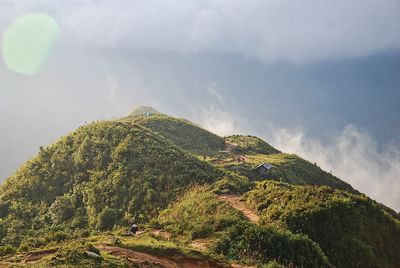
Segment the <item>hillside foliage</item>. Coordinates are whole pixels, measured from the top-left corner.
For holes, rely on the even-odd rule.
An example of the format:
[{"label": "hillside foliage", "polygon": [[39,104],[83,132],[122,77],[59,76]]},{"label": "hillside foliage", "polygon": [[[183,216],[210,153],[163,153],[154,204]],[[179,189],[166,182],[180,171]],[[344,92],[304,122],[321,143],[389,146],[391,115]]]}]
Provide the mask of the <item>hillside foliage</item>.
[{"label": "hillside foliage", "polygon": [[313,241],[317,242],[333,264],[338,267],[348,267],[350,259],[352,267],[397,267],[400,263],[400,242],[400,227],[399,222],[387,213],[381,210],[375,202],[363,195],[356,195],[340,190],[324,186],[319,187],[305,186],[296,186],[284,183],[278,183],[270,181],[263,181],[245,195],[248,204],[256,210],[262,216],[260,221],[264,226],[276,225],[285,227],[295,233],[302,233],[308,235]]},{"label": "hillside foliage", "polygon": [[295,265],[299,267],[330,267],[329,261],[317,244],[306,237],[302,235],[295,235],[288,231],[271,227],[259,226],[251,223],[238,211],[234,209],[227,203],[218,199],[216,195],[211,193],[204,188],[197,188],[192,190],[160,214],[159,219],[159,224],[168,231],[176,235],[182,236],[190,239],[194,239],[211,237],[215,242],[212,247],[215,252],[222,254],[231,259],[261,263],[266,263],[272,260],[276,260],[286,265]]},{"label": "hillside foliage", "polygon": [[233,150],[235,154],[269,154],[280,153],[280,151],[270,145],[261,139],[255,136],[246,135],[248,136],[240,135],[233,135],[225,137],[225,140],[230,143],[236,146]]},{"label": "hillside foliage", "polygon": [[38,155],[28,162],[14,175],[1,185],[0,200],[1,231],[0,242],[18,246],[29,231],[59,224],[82,228],[88,227],[103,229],[111,229],[115,223],[146,222],[192,185],[214,182],[222,173],[215,168],[178,148],[172,143],[150,130],[135,124],[112,121],[93,123],[80,128],[75,132],[63,138],[54,145],[41,149]]},{"label": "hillside foliage", "polygon": [[225,142],[223,138],[206,130],[199,127],[188,121],[183,119],[179,119],[160,114],[156,114],[149,116],[129,117],[123,120],[129,121],[133,121],[150,129],[167,139],[173,142],[173,143],[181,148],[197,155],[212,154],[219,150],[223,150],[225,147]]}]

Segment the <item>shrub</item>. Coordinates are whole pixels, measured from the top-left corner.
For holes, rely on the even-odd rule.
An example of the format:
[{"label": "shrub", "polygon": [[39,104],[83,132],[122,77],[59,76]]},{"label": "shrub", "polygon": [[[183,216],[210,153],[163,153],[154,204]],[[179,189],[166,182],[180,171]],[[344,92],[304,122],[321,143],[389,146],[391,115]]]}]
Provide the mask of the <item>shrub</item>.
[{"label": "shrub", "polygon": [[227,227],[245,218],[240,212],[234,209],[228,204],[218,199],[216,195],[207,191],[205,187],[196,187],[189,191],[181,198],[166,210],[162,212],[158,218],[159,224],[174,234],[183,235],[190,239],[193,239],[206,237],[215,232],[221,231]]},{"label": "shrub", "polygon": [[259,226],[245,221],[243,221],[231,226],[228,230],[217,242],[214,249],[217,253],[221,253],[229,258],[243,261],[244,260],[255,261],[263,263],[267,263],[268,261],[277,259],[288,265],[293,265],[301,267],[331,267],[328,259],[317,244],[305,236],[298,234],[294,234],[288,231],[276,229],[277,228]]},{"label": "shrub", "polygon": [[117,211],[118,210],[107,207],[102,210],[103,211],[99,214],[98,219],[97,228],[101,230],[111,230],[113,227],[115,223],[117,216]]},{"label": "shrub", "polygon": [[10,245],[6,245],[4,246],[0,246],[0,256],[4,256],[15,253],[16,251],[16,249]]}]

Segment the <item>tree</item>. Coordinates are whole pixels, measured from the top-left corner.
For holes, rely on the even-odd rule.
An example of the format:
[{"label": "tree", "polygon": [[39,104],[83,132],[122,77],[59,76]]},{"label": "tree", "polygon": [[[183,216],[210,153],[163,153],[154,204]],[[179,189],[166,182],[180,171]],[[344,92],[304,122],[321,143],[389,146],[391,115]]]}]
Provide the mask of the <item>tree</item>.
[{"label": "tree", "polygon": [[56,199],[52,204],[49,209],[49,213],[54,224],[59,224],[71,218],[74,214],[74,209],[72,205],[71,199],[69,196],[65,195],[64,196],[60,196],[56,198]]}]

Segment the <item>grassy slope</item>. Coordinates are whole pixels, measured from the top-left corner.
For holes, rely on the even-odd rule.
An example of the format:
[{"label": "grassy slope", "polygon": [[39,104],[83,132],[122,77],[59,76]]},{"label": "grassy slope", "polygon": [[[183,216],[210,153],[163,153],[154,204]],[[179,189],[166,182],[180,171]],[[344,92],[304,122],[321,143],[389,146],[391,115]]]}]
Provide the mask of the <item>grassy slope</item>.
[{"label": "grassy slope", "polygon": [[365,196],[352,194],[347,192],[327,187],[295,186],[288,184],[265,181],[258,184],[256,188],[248,192],[245,196],[249,205],[258,211],[261,216],[261,221],[265,226],[274,225],[283,226],[294,232],[307,234],[314,241],[318,243],[334,265],[338,267],[398,267],[400,263],[400,242],[400,225],[398,221],[380,209],[377,204]]},{"label": "grassy slope", "polygon": [[255,136],[232,135],[225,138],[226,141],[236,146],[233,150],[234,153],[239,154],[269,154],[280,153],[280,151],[270,145],[261,139]]},{"label": "grassy slope", "polygon": [[223,138],[197,126],[187,120],[175,118],[161,114],[149,116],[130,117],[124,118],[125,121],[131,121],[149,128],[165,138],[171,141],[179,147],[192,153],[199,155],[213,153],[217,152],[219,150],[223,150],[225,146],[225,142]]},{"label": "grassy slope", "polygon": [[[246,159],[244,163],[235,161],[231,158],[226,158],[218,162],[218,165],[223,167],[229,170],[234,171],[251,179],[256,181],[268,178],[268,179],[281,181],[297,185],[327,185],[336,188],[343,189],[348,191],[355,192],[355,190],[348,184],[329,173],[325,172],[316,165],[309,162],[293,154],[277,153],[272,154],[244,154]],[[265,178],[261,176],[254,170],[255,167],[263,162],[272,163],[273,167]]]}]

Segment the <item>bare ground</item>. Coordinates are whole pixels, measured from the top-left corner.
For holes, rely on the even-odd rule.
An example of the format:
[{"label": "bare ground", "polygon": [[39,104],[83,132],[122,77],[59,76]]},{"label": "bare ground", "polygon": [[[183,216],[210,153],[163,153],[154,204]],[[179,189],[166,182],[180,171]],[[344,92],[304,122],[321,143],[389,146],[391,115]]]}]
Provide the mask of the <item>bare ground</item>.
[{"label": "bare ground", "polygon": [[231,206],[240,211],[252,222],[257,223],[259,219],[259,216],[251,209],[247,207],[245,202],[240,200],[241,197],[239,195],[229,194],[224,194],[218,196],[220,200],[228,202]]},{"label": "bare ground", "polygon": [[32,252],[27,255],[24,259],[23,262],[28,263],[37,261],[43,258],[56,252],[57,252],[58,249],[46,249],[48,250],[44,250]]},{"label": "bare ground", "polygon": [[219,264],[215,262],[188,257],[182,256],[156,255],[140,252],[133,250],[119,247],[111,245],[100,245],[99,249],[113,255],[122,257],[126,257],[131,263],[139,266],[145,268],[151,267],[174,268],[213,268],[217,268],[228,267],[223,264]]}]

